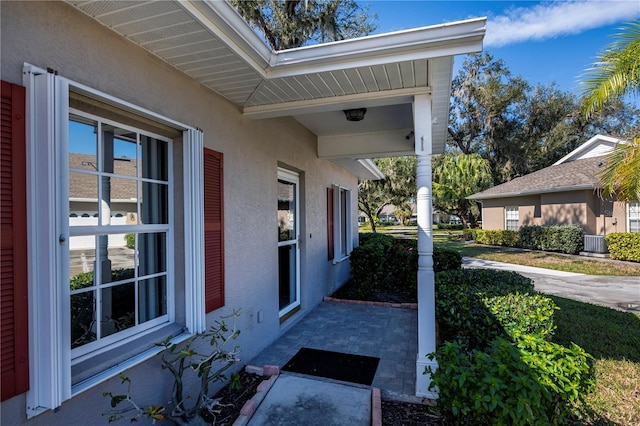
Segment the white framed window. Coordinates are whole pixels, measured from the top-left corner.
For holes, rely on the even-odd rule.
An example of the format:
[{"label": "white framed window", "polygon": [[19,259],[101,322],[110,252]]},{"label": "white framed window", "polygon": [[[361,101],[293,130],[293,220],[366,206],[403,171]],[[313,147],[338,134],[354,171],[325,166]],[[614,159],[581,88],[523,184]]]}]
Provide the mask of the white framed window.
[{"label": "white framed window", "polygon": [[[76,209],[92,212],[92,221],[84,223],[70,220],[68,249],[70,294],[71,352],[72,362],[95,351],[159,325],[174,320],[173,311],[174,290],[169,265],[173,258],[173,172],[172,156],[173,145],[170,139],[70,108],[68,138],[68,162],[62,165],[68,172],[69,211]],[[138,212],[136,222],[128,225],[115,220],[111,212],[123,204],[128,211]],[[131,234],[129,247],[126,243],[126,234]]]},{"label": "white framed window", "polygon": [[519,227],[519,211],[518,206],[506,206],[505,209],[505,229],[508,230],[518,231]]},{"label": "white framed window", "polygon": [[342,187],[337,185],[332,185],[333,201],[333,233],[334,253],[333,262],[339,262],[347,258],[353,249],[352,235],[351,204],[351,190]]},{"label": "white framed window", "polygon": [[[154,344],[172,334],[177,342],[205,329],[204,294],[204,263],[202,179],[203,140],[201,131],[31,65],[24,66],[24,85],[27,89],[27,189],[28,231],[30,388],[27,394],[27,418],[58,407],[67,399],[157,354],[159,350]],[[174,176],[174,146],[181,143],[183,152],[179,175]],[[176,258],[173,251],[176,232],[184,239],[185,256]],[[182,204],[184,223],[174,223],[174,207]],[[184,276],[176,277],[174,262],[184,262]],[[174,181],[183,179],[183,193],[174,194]]]},{"label": "white framed window", "polygon": [[628,203],[627,208],[627,214],[628,222],[627,226],[628,232],[640,232],[640,201],[635,201],[637,202],[632,202]]}]

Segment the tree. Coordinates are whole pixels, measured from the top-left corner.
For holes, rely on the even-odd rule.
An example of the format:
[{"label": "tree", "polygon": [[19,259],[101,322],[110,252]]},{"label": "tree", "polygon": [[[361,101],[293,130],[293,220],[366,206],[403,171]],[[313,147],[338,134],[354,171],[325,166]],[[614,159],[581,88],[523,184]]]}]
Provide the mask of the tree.
[{"label": "tree", "polygon": [[472,209],[475,203],[465,198],[487,188],[491,182],[491,174],[488,161],[476,154],[459,154],[455,155],[448,153],[438,157],[434,163],[433,176],[433,200],[436,208],[449,214],[454,214],[460,217],[464,226],[470,225],[475,226],[476,219]]},{"label": "tree", "polygon": [[376,222],[380,213],[385,206],[390,205],[402,206],[407,203],[410,199],[415,197],[416,191],[416,161],[415,157],[396,157],[392,158],[382,158],[373,160],[377,167],[385,174],[385,178],[381,180],[366,180],[360,182],[358,190],[358,200],[359,210],[363,212],[368,218],[372,228],[372,232],[376,233]]},{"label": "tree", "polygon": [[[591,69],[587,70],[583,91],[583,109],[585,117],[590,117],[594,112],[602,110],[613,100],[618,99],[627,94],[640,95],[640,19],[627,23],[622,32],[616,35],[616,40],[600,55],[598,60]],[[627,202],[640,200],[640,129],[636,129],[628,144],[621,144],[608,155],[606,167],[600,175],[600,180],[603,195],[610,197],[615,196],[618,200]]]},{"label": "tree", "polygon": [[268,44],[274,50],[281,50],[299,47],[315,42],[320,43],[348,39],[371,34],[377,27],[377,15],[369,16],[367,6],[362,6],[353,0],[231,0],[231,3],[249,23],[253,29],[261,33]]},{"label": "tree", "polygon": [[467,56],[453,83],[452,99],[450,109],[448,147],[454,151],[466,154],[476,153],[489,162],[495,185],[549,166],[597,133],[613,135],[620,137],[638,128],[640,114],[637,109],[618,100],[607,104],[604,109],[586,118],[577,99],[572,93],[562,91],[554,84],[532,86],[520,77],[513,77],[503,60],[495,59],[490,53]]}]

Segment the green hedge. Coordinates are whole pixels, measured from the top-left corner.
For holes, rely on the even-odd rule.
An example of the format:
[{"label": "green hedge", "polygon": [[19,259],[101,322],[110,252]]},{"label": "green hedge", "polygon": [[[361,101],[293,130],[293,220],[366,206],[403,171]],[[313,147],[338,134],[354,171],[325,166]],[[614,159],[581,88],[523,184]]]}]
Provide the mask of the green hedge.
[{"label": "green hedge", "polygon": [[435,371],[428,369],[432,379],[432,386],[437,386],[439,391],[438,407],[447,421],[453,424],[539,425],[564,424],[573,412],[575,404],[583,402],[585,397],[594,387],[593,376],[589,360],[590,356],[575,344],[568,348],[544,340],[538,336],[526,336],[515,344],[503,338],[496,338],[486,351],[474,350],[470,353],[457,343],[449,342],[439,349],[436,356],[439,366]]},{"label": "green hedge", "polygon": [[438,224],[434,224],[434,228],[440,230],[463,230],[465,225],[461,224],[456,224],[440,223],[436,223]]},{"label": "green hedge", "polygon": [[519,236],[518,232],[509,230],[476,230],[475,237],[475,241],[480,244],[495,245],[514,247],[519,247]]},{"label": "green hedge", "polygon": [[[436,314],[441,339],[445,341],[457,341],[466,348],[483,350],[497,337],[506,335],[506,328],[513,330],[523,326],[522,332],[530,329],[553,330],[551,318],[554,309],[549,309],[551,302],[538,298],[526,299],[535,294],[532,280],[510,271],[500,271],[484,269],[460,269],[436,273],[435,285],[436,289]],[[517,305],[527,306],[533,309],[540,309],[540,315],[532,318],[527,315],[526,319],[519,318],[523,311]],[[498,317],[491,311],[503,310]]]},{"label": "green hedge", "polygon": [[569,226],[524,226],[519,229],[521,247],[529,249],[534,249],[546,251],[556,251],[571,254],[575,254],[583,250],[584,232],[580,226],[574,225]]},{"label": "green hedge", "polygon": [[604,238],[611,258],[621,260],[637,262],[640,262],[640,233],[636,232],[630,232],[626,233],[613,233],[609,234]]},{"label": "green hedge", "polygon": [[476,228],[467,228],[463,230],[463,237],[465,241],[471,241],[476,239],[476,232],[479,230]]},{"label": "green hedge", "polygon": [[465,230],[464,236],[466,240],[472,239],[481,244],[517,247],[547,251],[554,251],[572,254],[580,252],[583,248],[584,232],[582,228],[574,225],[568,226],[522,226],[519,231],[503,230]]},{"label": "green hedge", "polygon": [[[352,286],[356,288],[357,297],[364,298],[373,291],[392,291],[404,293],[411,298],[415,298],[417,286],[418,252],[416,239],[397,239],[387,234],[362,233],[360,237],[360,245],[353,250],[350,256]],[[435,272],[451,269],[461,268],[462,259],[459,253],[450,249],[435,247],[433,255],[433,266]]]},{"label": "green hedge", "polygon": [[436,313],[441,338],[446,341],[430,358],[436,358],[439,366],[435,371],[427,368],[432,380],[431,388],[437,387],[439,392],[438,406],[448,424],[546,425],[551,424],[564,424],[575,408],[594,387],[593,376],[588,354],[575,344],[566,347],[544,340],[551,336],[554,330],[553,315],[558,308],[550,298],[535,292],[531,280],[509,271],[463,269],[443,272],[436,275]]}]

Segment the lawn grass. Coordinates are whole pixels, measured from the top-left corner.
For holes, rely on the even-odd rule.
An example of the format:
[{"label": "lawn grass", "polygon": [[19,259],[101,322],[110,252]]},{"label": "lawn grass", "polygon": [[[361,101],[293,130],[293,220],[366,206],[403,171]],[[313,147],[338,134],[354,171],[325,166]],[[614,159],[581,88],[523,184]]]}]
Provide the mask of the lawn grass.
[{"label": "lawn grass", "polygon": [[483,245],[465,243],[460,240],[457,234],[434,234],[434,244],[454,250],[465,256],[478,258],[486,260],[502,262],[569,272],[581,273],[591,275],[636,276],[640,276],[640,264],[629,262],[609,262],[545,252],[524,250],[515,248]]},{"label": "lawn grass", "polygon": [[596,390],[585,398],[588,406],[582,415],[581,424],[593,424],[640,425],[640,317],[633,314],[553,296],[550,296],[560,308],[553,317],[557,327],[552,341],[566,346],[573,342],[580,346],[593,356]]}]

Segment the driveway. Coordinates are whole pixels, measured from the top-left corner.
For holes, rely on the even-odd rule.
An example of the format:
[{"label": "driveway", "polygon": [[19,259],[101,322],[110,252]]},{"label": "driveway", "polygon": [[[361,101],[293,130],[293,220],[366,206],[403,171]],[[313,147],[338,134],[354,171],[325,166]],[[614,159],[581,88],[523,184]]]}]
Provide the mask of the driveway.
[{"label": "driveway", "polygon": [[546,294],[557,296],[582,302],[594,304],[632,313],[640,314],[640,277],[596,276],[531,267],[491,261],[475,258],[463,257],[463,267],[496,269],[513,271],[532,279],[536,290]]}]

